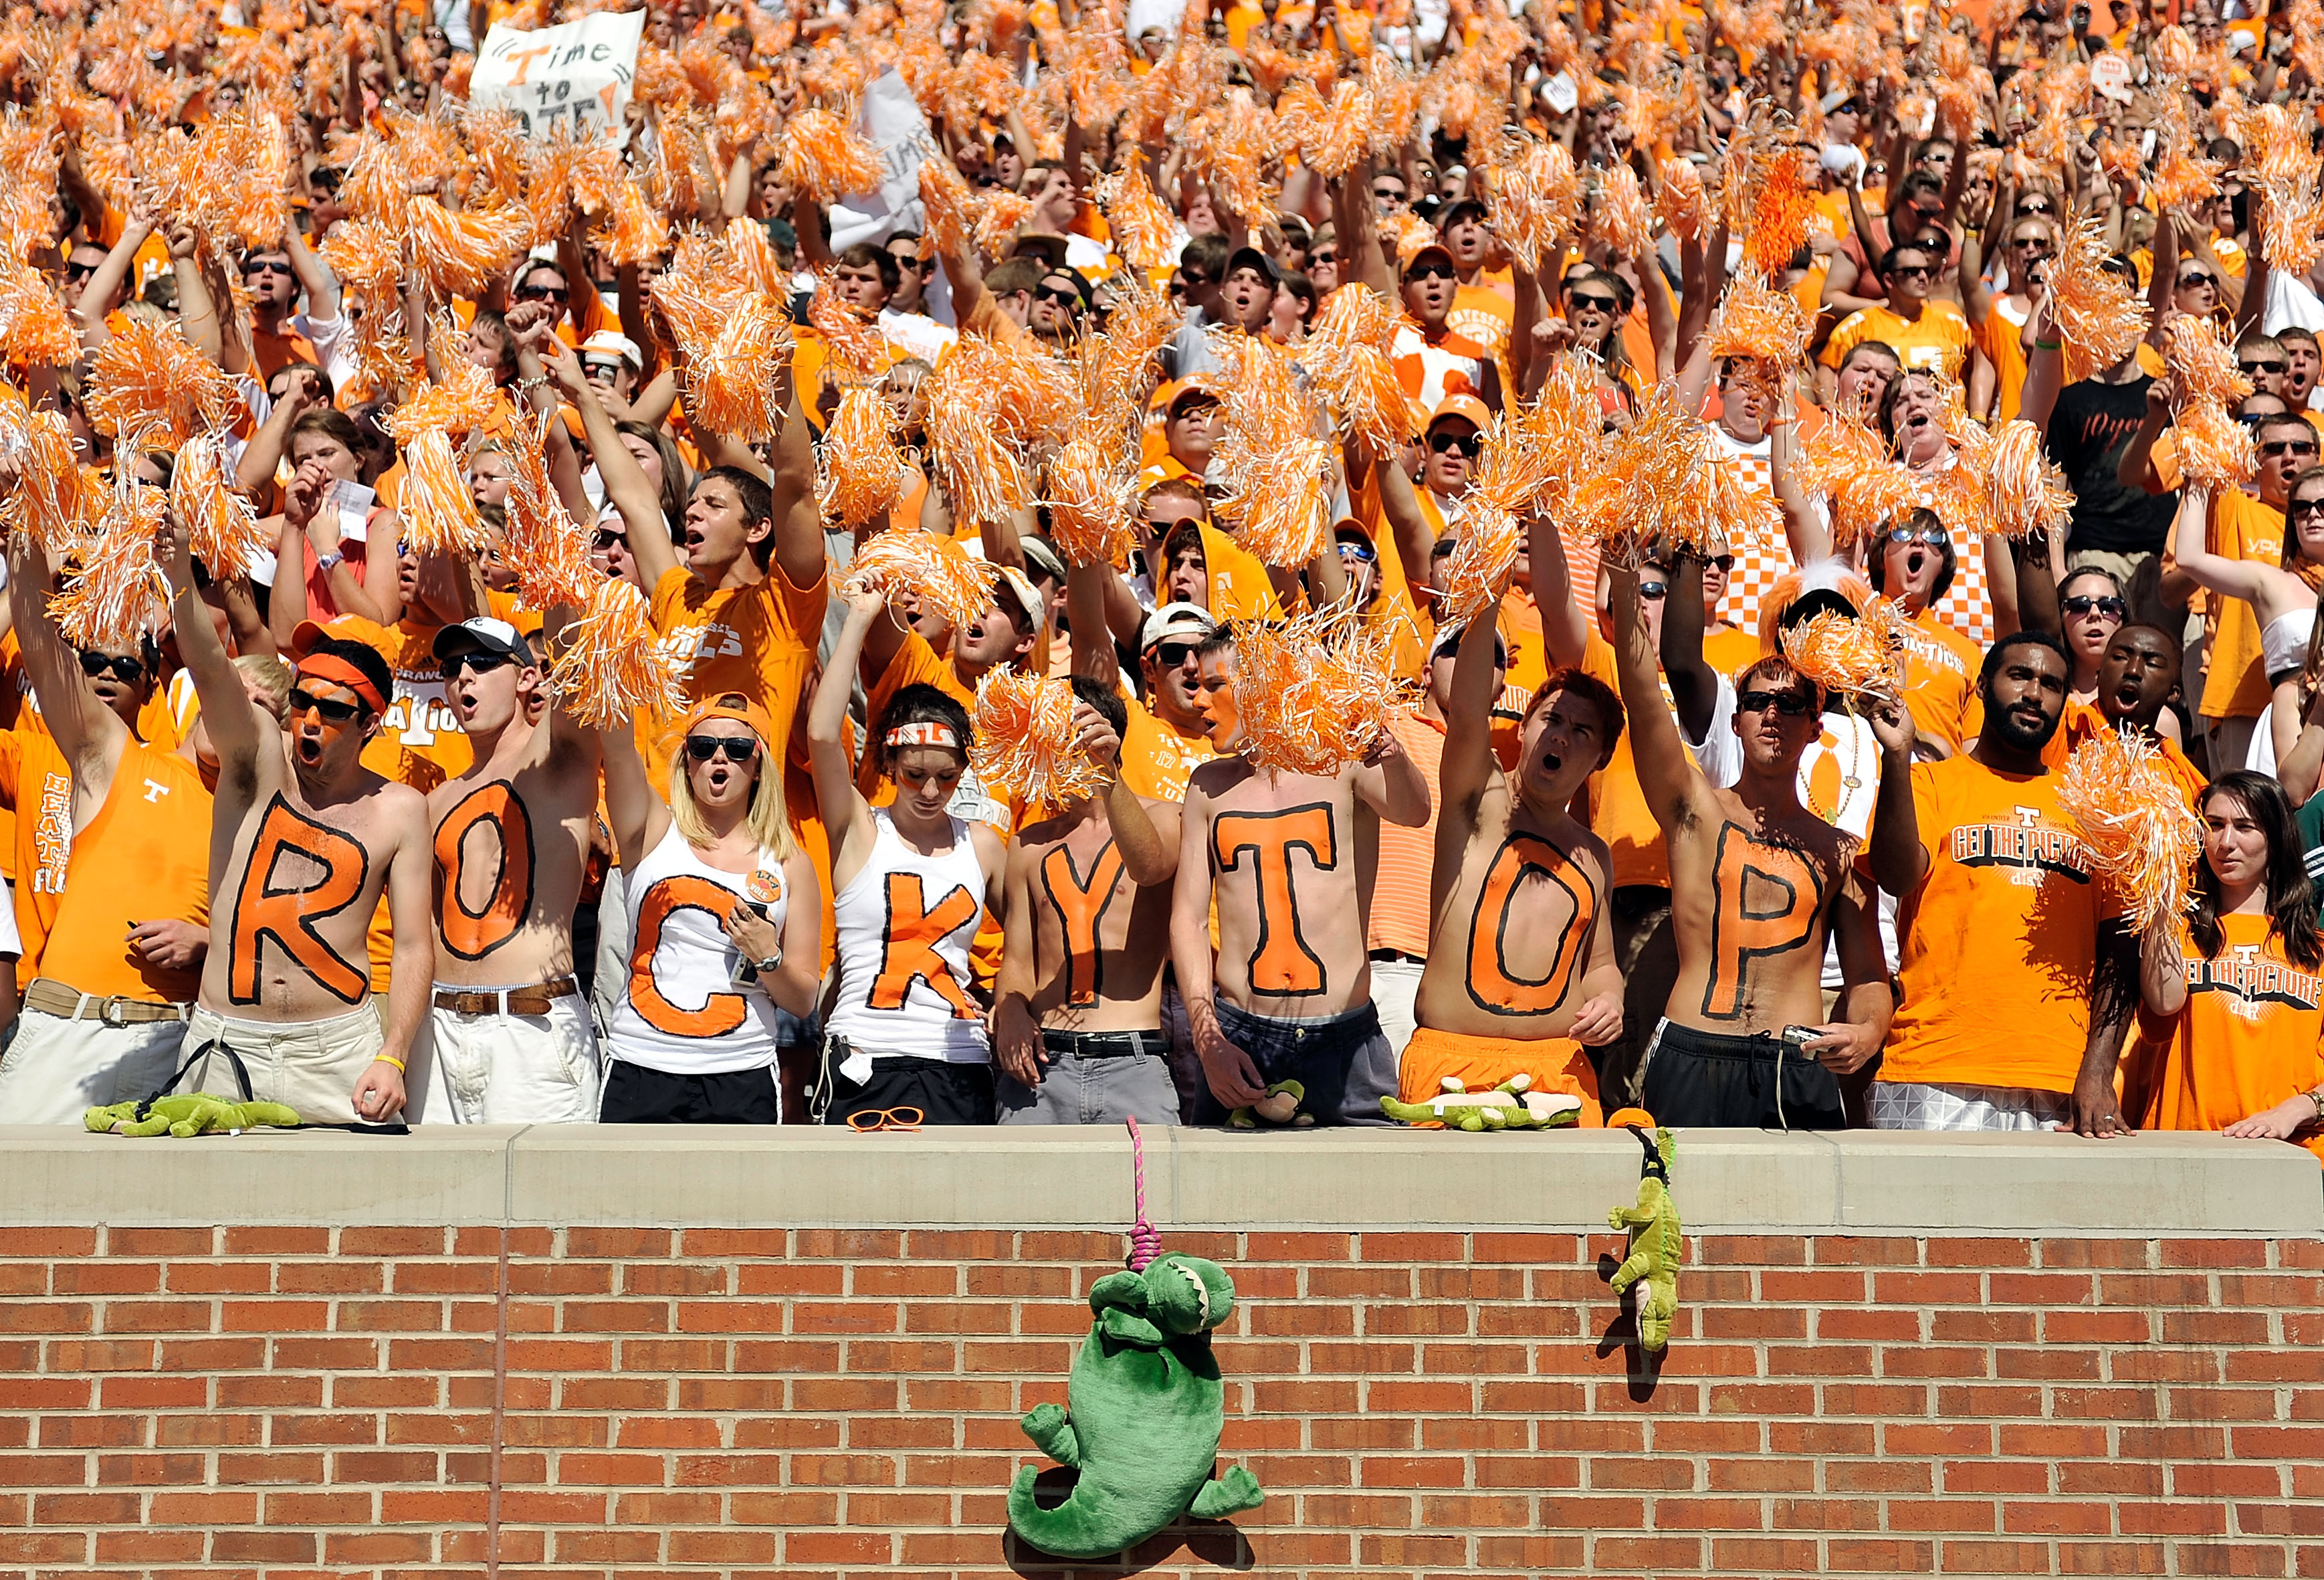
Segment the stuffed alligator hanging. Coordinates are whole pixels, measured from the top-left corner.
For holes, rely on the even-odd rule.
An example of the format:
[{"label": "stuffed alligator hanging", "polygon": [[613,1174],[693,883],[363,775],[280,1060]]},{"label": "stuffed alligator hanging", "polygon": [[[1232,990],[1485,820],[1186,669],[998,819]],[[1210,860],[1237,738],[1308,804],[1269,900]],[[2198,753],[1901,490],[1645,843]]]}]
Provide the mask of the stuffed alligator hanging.
[{"label": "stuffed alligator hanging", "polygon": [[1671,1323],[1676,1310],[1676,1273],[1683,1256],[1683,1227],[1670,1187],[1670,1169],[1675,1156],[1675,1141],[1669,1129],[1658,1129],[1651,1140],[1642,1126],[1627,1125],[1646,1150],[1635,1206],[1614,1208],[1609,1215],[1609,1227],[1630,1230],[1629,1252],[1609,1282],[1618,1297],[1643,1280],[1645,1288],[1635,1306],[1642,1349],[1658,1354],[1666,1348]]},{"label": "stuffed alligator hanging", "polygon": [[283,1104],[265,1102],[235,1103],[206,1094],[168,1095],[146,1102],[130,1102],[88,1109],[83,1118],[86,1131],[147,1138],[166,1132],[180,1140],[208,1132],[237,1132],[263,1127],[294,1128],[301,1123],[297,1112]]},{"label": "stuffed alligator hanging", "polygon": [[1021,1467],[1009,1490],[1009,1520],[1019,1538],[1049,1556],[1088,1562],[1124,1552],[1184,1516],[1214,1520],[1260,1505],[1265,1494],[1249,1469],[1239,1465],[1213,1480],[1224,1418],[1224,1389],[1208,1336],[1233,1310],[1233,1284],[1211,1261],[1173,1253],[1157,1255],[1158,1239],[1143,1211],[1142,1147],[1132,1120],[1138,1209],[1130,1270],[1110,1274],[1093,1285],[1088,1300],[1096,1318],[1071,1369],[1066,1408],[1044,1402],[1023,1418],[1022,1429],[1044,1454],[1080,1473],[1069,1497],[1056,1508],[1042,1509],[1034,1499],[1035,1466]]},{"label": "stuffed alligator hanging", "polygon": [[1488,1091],[1470,1092],[1459,1076],[1443,1076],[1441,1094],[1422,1103],[1408,1104],[1386,1096],[1380,1100],[1384,1114],[1408,1125],[1439,1122],[1446,1128],[1471,1132],[1548,1128],[1578,1124],[1582,1111],[1582,1099],[1568,1095],[1530,1092],[1532,1076],[1522,1072]]}]

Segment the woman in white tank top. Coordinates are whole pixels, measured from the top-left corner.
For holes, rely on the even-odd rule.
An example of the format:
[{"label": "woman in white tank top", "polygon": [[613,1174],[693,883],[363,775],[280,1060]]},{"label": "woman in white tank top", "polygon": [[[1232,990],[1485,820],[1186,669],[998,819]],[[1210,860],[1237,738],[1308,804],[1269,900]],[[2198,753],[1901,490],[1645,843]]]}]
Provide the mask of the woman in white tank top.
[{"label": "woman in white tank top", "polygon": [[599,1114],[602,1123],[779,1123],[775,1006],[803,1017],[812,1012],[821,974],[820,897],[814,864],[791,836],[783,798],[780,749],[764,710],[732,692],[696,705],[678,728],[667,805],[648,779],[629,719],[604,732],[606,808],[621,855],[632,942],[628,973],[607,1032],[609,1063]]},{"label": "woman in white tank top", "polygon": [[947,805],[967,764],[971,722],[960,701],[931,685],[902,686],[871,727],[865,748],[896,788],[894,803],[874,809],[858,791],[848,746],[847,709],[862,642],[873,621],[890,617],[882,594],[852,592],[847,619],[825,668],[807,723],[816,789],[831,841],[839,967],[816,1104],[827,1123],[846,1123],[853,1114],[917,1110],[919,1123],[993,1123],[996,1120],[987,1008],[974,992],[969,949],[987,909],[998,915],[1006,848],[995,830],[950,815]]},{"label": "woman in white tank top", "polygon": [[[2301,731],[2310,632],[2316,620],[2319,582],[2324,582],[2324,469],[2310,466],[2293,477],[2289,485],[2279,563],[2222,557],[2209,549],[2209,494],[2193,483],[2185,487],[2172,536],[2177,568],[2193,582],[2217,595],[2246,600],[2251,605],[2262,632],[2263,664],[2271,686],[2271,706],[2257,726],[2268,732],[2266,744],[2252,743],[2245,762],[2213,762],[2214,774],[2250,764],[2267,763],[2266,772],[2289,753]],[[2263,467],[2278,463],[2286,446],[2308,445],[2307,459],[2313,459],[2314,433],[2301,418],[2260,419],[2257,434]]]}]

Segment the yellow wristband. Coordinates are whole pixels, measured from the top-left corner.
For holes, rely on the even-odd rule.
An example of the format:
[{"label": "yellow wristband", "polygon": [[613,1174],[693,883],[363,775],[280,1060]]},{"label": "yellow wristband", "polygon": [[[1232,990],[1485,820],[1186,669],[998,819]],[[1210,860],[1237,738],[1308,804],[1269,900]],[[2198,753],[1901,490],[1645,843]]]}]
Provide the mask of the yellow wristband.
[{"label": "yellow wristband", "polygon": [[406,1072],[406,1067],[403,1061],[383,1053],[374,1056],[375,1062],[386,1062],[392,1064],[401,1073]]}]

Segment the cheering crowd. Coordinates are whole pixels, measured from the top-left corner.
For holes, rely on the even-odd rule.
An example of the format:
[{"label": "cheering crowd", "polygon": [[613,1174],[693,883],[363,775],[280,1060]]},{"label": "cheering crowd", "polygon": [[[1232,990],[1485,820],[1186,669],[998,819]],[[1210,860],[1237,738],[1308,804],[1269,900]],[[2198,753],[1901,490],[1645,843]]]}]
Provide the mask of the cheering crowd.
[{"label": "cheering crowd", "polygon": [[0,1123],[57,1123],[174,1089],[287,1103],[308,1123],[1385,1123],[1382,1105],[1514,1084],[1592,1124],[1629,1105],[1668,1125],[2212,1131],[2324,1147],[2324,467],[2318,467],[2324,8],[2226,15],[2217,3],[1870,4],[1197,0],[1180,15],[1068,0],[728,8],[654,0],[613,122],[516,117],[467,101],[487,30],[548,28],[613,5],[137,0],[13,10],[1,34],[1,518],[8,531],[0,753],[11,979]]}]

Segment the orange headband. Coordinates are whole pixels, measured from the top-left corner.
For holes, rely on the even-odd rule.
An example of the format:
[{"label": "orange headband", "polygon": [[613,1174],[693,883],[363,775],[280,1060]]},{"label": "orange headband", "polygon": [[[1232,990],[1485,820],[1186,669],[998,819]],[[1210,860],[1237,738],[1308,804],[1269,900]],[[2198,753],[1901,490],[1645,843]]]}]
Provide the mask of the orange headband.
[{"label": "orange headband", "polygon": [[330,653],[311,654],[300,661],[297,675],[343,686],[355,694],[374,714],[384,715],[387,710],[386,703],[374,682],[351,662]]}]

